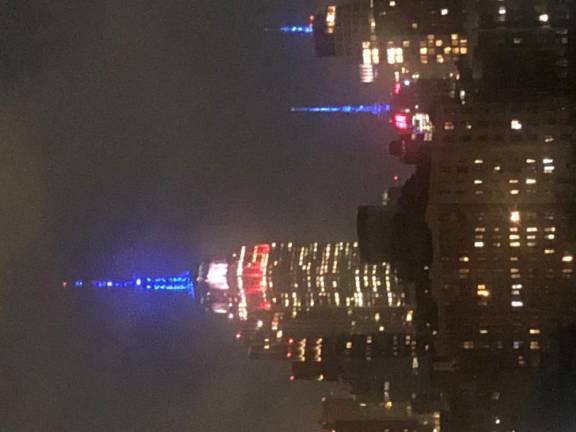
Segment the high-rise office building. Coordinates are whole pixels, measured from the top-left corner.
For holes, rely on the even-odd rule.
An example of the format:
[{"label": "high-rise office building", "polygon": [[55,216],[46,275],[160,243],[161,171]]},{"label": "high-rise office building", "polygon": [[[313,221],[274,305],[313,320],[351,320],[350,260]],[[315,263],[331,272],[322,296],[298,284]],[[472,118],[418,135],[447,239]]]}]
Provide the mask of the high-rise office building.
[{"label": "high-rise office building", "polygon": [[461,0],[426,1],[420,0],[353,0],[338,6],[328,6],[325,11],[318,14],[314,23],[317,52],[320,56],[340,56],[352,63],[359,65],[360,77],[363,82],[372,82],[380,75],[399,83],[407,83],[421,79],[458,79],[458,63],[469,54],[469,42],[465,34],[466,22]]},{"label": "high-rise office building", "polygon": [[576,195],[575,158],[572,138],[574,105],[568,99],[553,99],[540,102],[516,103],[478,103],[465,106],[449,105],[439,107],[435,117],[438,125],[433,147],[428,220],[434,238],[434,262],[432,268],[433,296],[440,305],[441,334],[451,340],[450,346],[462,350],[499,349],[509,351],[520,365],[526,364],[541,348],[541,333],[553,331],[556,325],[573,323],[576,309],[576,294],[573,289],[576,237],[571,226]]}]

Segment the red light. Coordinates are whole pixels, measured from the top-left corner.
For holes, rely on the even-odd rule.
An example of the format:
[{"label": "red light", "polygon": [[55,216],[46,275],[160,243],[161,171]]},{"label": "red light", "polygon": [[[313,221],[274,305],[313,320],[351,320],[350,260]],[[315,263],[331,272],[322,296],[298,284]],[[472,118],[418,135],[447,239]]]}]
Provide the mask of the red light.
[{"label": "red light", "polygon": [[294,381],[295,380],[295,376],[293,375],[292,374],[289,378],[290,381]]},{"label": "red light", "polygon": [[309,21],[310,23],[314,22],[315,18],[314,15],[310,15],[309,17]]},{"label": "red light", "polygon": [[396,182],[400,181],[400,177],[397,175],[393,176],[394,183],[395,182]]},{"label": "red light", "polygon": [[291,358],[292,356],[292,352],[291,354],[290,352],[286,354],[287,359],[288,358]]},{"label": "red light", "polygon": [[401,84],[398,82],[397,81],[394,85],[394,89],[393,91],[394,95],[399,95],[401,90]]},{"label": "red light", "polygon": [[241,334],[239,331],[238,333],[236,333],[235,337],[237,338],[235,339],[240,339],[241,338]]},{"label": "red light", "polygon": [[397,129],[402,130],[406,130],[410,127],[408,125],[409,119],[407,114],[399,113],[394,115],[394,124]]},{"label": "red light", "polygon": [[290,338],[288,341],[289,344],[293,344],[294,340],[293,338]]}]

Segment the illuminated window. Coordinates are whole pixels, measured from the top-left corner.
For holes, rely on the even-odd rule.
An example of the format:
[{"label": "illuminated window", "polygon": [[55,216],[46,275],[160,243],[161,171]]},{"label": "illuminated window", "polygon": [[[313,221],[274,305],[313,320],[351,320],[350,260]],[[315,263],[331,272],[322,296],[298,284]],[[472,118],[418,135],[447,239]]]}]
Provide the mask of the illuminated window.
[{"label": "illuminated window", "polygon": [[454,123],[451,121],[446,121],[444,124],[444,130],[454,130]]},{"label": "illuminated window", "polygon": [[464,55],[467,54],[468,50],[468,48],[466,47],[461,47],[460,50],[460,54]]},{"label": "illuminated window", "polygon": [[554,159],[550,158],[543,158],[542,160],[543,164],[548,165],[552,164],[554,163]]},{"label": "illuminated window", "polygon": [[544,237],[549,240],[554,240],[555,238],[555,234],[548,234]]},{"label": "illuminated window", "polygon": [[498,165],[497,165],[493,167],[493,171],[495,172],[499,172],[501,171],[501,167]]},{"label": "illuminated window", "polygon": [[477,294],[479,297],[483,297],[486,298],[490,296],[490,292],[485,284],[478,284],[477,287]]},{"label": "illuminated window", "polygon": [[452,52],[452,48],[450,46],[446,46],[444,49],[444,53],[448,55],[449,54]]},{"label": "illuminated window", "polygon": [[391,0],[389,3],[390,8],[391,7],[395,7],[396,6],[396,2],[395,0]]},{"label": "illuminated window", "polygon": [[544,166],[544,173],[546,174],[550,174],[554,172],[555,168],[553,165],[548,165]]},{"label": "illuminated window", "polygon": [[546,143],[552,143],[554,141],[554,137],[550,136],[545,136],[544,141]]},{"label": "illuminated window", "polygon": [[509,230],[511,232],[519,232],[519,228],[517,227],[510,227]]},{"label": "illuminated window", "polygon": [[444,63],[444,59],[443,55],[439,54],[438,55],[437,53],[436,58],[437,63],[441,63],[440,64]]},{"label": "illuminated window", "polygon": [[517,179],[510,179],[509,182],[509,184],[518,184],[519,182],[519,180]]},{"label": "illuminated window", "polygon": [[436,40],[435,45],[438,47],[442,47],[443,45],[443,41],[441,39],[437,39],[439,40]]},{"label": "illuminated window", "polygon": [[483,180],[479,179],[475,179],[474,182],[475,185],[479,185],[483,184]]},{"label": "illuminated window", "polygon": [[556,232],[556,227],[552,226],[548,227],[545,227],[544,230],[546,232]]},{"label": "illuminated window", "polygon": [[332,33],[336,22],[336,6],[332,5],[331,5],[327,7],[326,18],[326,25],[328,33]]},{"label": "illuminated window", "polygon": [[517,189],[512,189],[511,191],[510,189],[510,194],[513,195],[517,195],[519,194],[519,190]]},{"label": "illuminated window", "polygon": [[[377,48],[372,48],[372,63],[375,64],[379,64],[380,62],[380,58],[379,49]],[[398,62],[402,62],[403,61],[403,57],[401,61]]]},{"label": "illuminated window", "polygon": [[515,242],[510,242],[510,247],[520,247],[521,245],[521,243],[517,241],[513,241]]},{"label": "illuminated window", "polygon": [[459,261],[462,262],[469,262],[470,260],[468,256],[463,256],[459,258]]},{"label": "illuminated window", "polygon": [[520,235],[516,234],[510,234],[509,237],[510,240],[518,240],[520,239]]},{"label": "illuminated window", "polygon": [[387,49],[387,60],[388,64],[401,64],[404,62],[403,49],[401,48],[392,47]]},{"label": "illuminated window", "polygon": [[474,162],[474,164],[483,164],[484,161],[481,159],[475,159]]},{"label": "illuminated window", "polygon": [[516,130],[521,130],[522,128],[522,124],[519,120],[515,119],[511,121],[511,126],[510,124],[511,129]]},{"label": "illuminated window", "polygon": [[573,256],[571,255],[566,255],[562,257],[562,262],[568,263],[573,262]]},{"label": "illuminated window", "polygon": [[474,242],[474,247],[477,248],[483,248],[484,246],[484,242],[482,241],[478,241]]},{"label": "illuminated window", "polygon": [[506,15],[506,8],[504,6],[500,6],[498,10],[498,14],[501,15]]},{"label": "illuminated window", "polygon": [[525,229],[527,230],[525,231],[530,232],[538,232],[538,228],[536,227],[529,227]]},{"label": "illuminated window", "polygon": [[532,335],[537,335],[541,333],[540,329],[532,328],[529,331],[529,333]]},{"label": "illuminated window", "polygon": [[511,287],[514,290],[519,290],[523,288],[523,285],[519,283],[514,283],[516,284],[512,284]]},{"label": "illuminated window", "polygon": [[520,213],[519,211],[511,211],[510,216],[510,221],[514,223],[516,223],[520,222],[521,218]]},{"label": "illuminated window", "polygon": [[442,10],[441,8],[441,15],[443,16],[448,15],[449,11],[447,8],[443,8]]},{"label": "illuminated window", "polygon": [[520,308],[524,306],[523,301],[516,300],[512,300],[514,301],[511,301],[511,306],[514,308]]},{"label": "illuminated window", "polygon": [[531,185],[538,183],[536,182],[538,181],[534,178],[527,178],[525,181],[526,184]]},{"label": "illuminated window", "polygon": [[549,15],[547,14],[540,14],[539,17],[539,21],[543,23],[547,23],[549,20]]},{"label": "illuminated window", "polygon": [[538,350],[540,349],[540,345],[538,341],[531,341],[530,344],[530,350]]},{"label": "illuminated window", "polygon": [[463,348],[466,349],[474,349],[474,342],[472,341],[464,341],[463,344]]},{"label": "illuminated window", "polygon": [[532,164],[536,163],[536,160],[531,158],[527,158],[526,161],[527,164]]},{"label": "illuminated window", "polygon": [[544,253],[548,255],[556,253],[555,252],[555,250],[553,249],[548,249],[550,248],[546,249],[545,248]]}]

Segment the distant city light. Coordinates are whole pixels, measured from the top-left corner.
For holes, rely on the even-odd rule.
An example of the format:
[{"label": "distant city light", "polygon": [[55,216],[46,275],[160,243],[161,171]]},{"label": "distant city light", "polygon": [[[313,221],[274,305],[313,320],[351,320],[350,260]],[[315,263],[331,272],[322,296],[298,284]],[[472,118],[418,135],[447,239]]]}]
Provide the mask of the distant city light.
[{"label": "distant city light", "polygon": [[361,105],[350,105],[328,106],[316,106],[294,107],[290,108],[292,112],[326,113],[344,113],[348,114],[361,113],[368,113],[379,116],[390,111],[390,104],[373,103],[375,104]]},{"label": "distant city light", "polygon": [[510,214],[510,221],[514,223],[516,223],[520,222],[520,212],[518,211],[512,211]]},{"label": "distant city light", "polygon": [[408,115],[403,113],[399,113],[394,115],[394,125],[397,129],[402,130],[407,130],[409,127],[409,122]]},{"label": "distant city light", "polygon": [[227,290],[230,288],[228,282],[227,276],[228,272],[228,263],[224,262],[210,262],[209,267],[208,273],[206,277],[206,282],[212,289],[223,290]]},{"label": "distant city light", "polygon": [[280,31],[284,33],[312,33],[313,31],[312,25],[297,25],[293,26],[284,26],[280,27]]},{"label": "distant city light", "polygon": [[126,280],[93,280],[91,281],[77,280],[73,283],[75,287],[109,288],[138,288],[156,291],[162,290],[179,291],[187,291],[193,295],[193,285],[190,272],[184,272],[173,276],[151,277],[138,277]]},{"label": "distant city light", "polygon": [[522,124],[519,120],[515,119],[511,121],[511,129],[516,130],[521,130],[522,128]]}]

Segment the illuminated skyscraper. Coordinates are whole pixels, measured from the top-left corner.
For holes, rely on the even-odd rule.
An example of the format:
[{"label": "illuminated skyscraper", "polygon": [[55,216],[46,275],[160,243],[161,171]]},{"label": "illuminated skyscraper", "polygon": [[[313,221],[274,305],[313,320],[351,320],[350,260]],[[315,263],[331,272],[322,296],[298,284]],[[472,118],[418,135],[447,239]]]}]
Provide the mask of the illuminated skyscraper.
[{"label": "illuminated skyscraper", "polygon": [[434,237],[434,261],[432,269],[433,295],[441,306],[441,334],[450,340],[450,346],[460,352],[496,349],[510,353],[510,360],[522,366],[538,363],[542,333],[554,331],[557,325],[573,323],[576,315],[576,293],[574,289],[574,259],[576,240],[573,229],[576,189],[573,115],[575,107],[568,99],[551,99],[541,102],[519,103],[479,103],[465,106],[447,105],[439,108],[436,115],[437,127],[432,154],[432,165],[428,219]]},{"label": "illuminated skyscraper", "polygon": [[516,93],[555,93],[565,95],[567,91],[573,92],[575,88],[575,73],[576,47],[574,40],[576,25],[576,5],[573,1],[555,0],[483,0],[477,2],[476,7],[478,26],[477,68],[476,72],[477,78],[481,79],[484,92],[492,97],[500,97]]},{"label": "illuminated skyscraper", "polygon": [[424,1],[420,0],[353,0],[338,6],[330,6],[316,17],[314,24],[314,30],[318,54],[324,56],[340,56],[355,64],[359,64],[361,82],[372,82],[380,75],[399,83],[421,79],[435,79],[458,78],[458,62],[469,54],[469,42],[464,33],[466,22],[461,0]]}]

